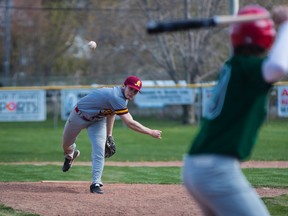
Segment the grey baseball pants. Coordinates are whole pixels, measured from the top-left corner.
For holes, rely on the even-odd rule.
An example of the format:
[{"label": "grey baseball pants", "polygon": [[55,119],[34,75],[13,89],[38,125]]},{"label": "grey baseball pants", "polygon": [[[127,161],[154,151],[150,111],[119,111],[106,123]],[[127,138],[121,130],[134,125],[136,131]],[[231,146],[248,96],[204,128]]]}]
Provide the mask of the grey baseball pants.
[{"label": "grey baseball pants", "polygon": [[89,139],[92,145],[92,152],[91,156],[92,160],[92,183],[97,183],[103,186],[101,178],[104,166],[104,162],[106,134],[106,118],[96,121],[92,121],[94,122],[84,120],[76,113],[74,109],[73,109],[70,114],[66,122],[63,133],[62,146],[64,153],[65,157],[69,157],[73,156],[74,151],[76,147],[76,141],[78,136],[83,129],[87,129]]},{"label": "grey baseball pants", "polygon": [[206,216],[264,216],[268,216],[270,215],[266,207],[263,202],[252,187],[243,174],[241,170],[240,164],[237,159],[230,157],[214,155],[186,155],[184,159],[184,166],[182,171],[184,184],[191,196],[195,199]]}]

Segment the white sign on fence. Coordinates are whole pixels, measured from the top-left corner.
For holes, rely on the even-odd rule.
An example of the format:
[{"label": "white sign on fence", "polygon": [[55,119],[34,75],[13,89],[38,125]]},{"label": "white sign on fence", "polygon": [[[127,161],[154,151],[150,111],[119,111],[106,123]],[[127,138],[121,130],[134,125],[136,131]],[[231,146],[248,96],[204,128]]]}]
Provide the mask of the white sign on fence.
[{"label": "white sign on fence", "polygon": [[145,88],[142,90],[141,88],[141,93],[137,94],[134,101],[137,106],[142,107],[163,107],[166,105],[189,105],[193,104],[194,100],[194,90],[190,88]]},{"label": "white sign on fence", "polygon": [[13,121],[46,121],[46,94],[44,90],[4,90],[0,92],[0,122]]},{"label": "white sign on fence", "polygon": [[202,116],[205,117],[207,116],[208,108],[209,101],[213,95],[214,89],[216,87],[212,86],[210,87],[206,87],[202,88]]},{"label": "white sign on fence", "polygon": [[288,86],[279,86],[278,89],[278,115],[282,117],[288,117]]}]

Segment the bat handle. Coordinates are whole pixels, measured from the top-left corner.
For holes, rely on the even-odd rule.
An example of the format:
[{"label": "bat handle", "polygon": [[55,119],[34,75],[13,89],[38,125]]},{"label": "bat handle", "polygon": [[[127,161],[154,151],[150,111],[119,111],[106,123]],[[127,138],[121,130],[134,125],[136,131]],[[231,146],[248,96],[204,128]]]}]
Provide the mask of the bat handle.
[{"label": "bat handle", "polygon": [[154,34],[168,32],[184,30],[192,29],[196,29],[206,27],[211,27],[216,26],[215,20],[212,18],[206,18],[208,19],[203,19],[195,20],[197,19],[190,20],[186,20],[170,21],[160,22],[152,21],[148,22],[146,27],[148,35],[149,34]]}]

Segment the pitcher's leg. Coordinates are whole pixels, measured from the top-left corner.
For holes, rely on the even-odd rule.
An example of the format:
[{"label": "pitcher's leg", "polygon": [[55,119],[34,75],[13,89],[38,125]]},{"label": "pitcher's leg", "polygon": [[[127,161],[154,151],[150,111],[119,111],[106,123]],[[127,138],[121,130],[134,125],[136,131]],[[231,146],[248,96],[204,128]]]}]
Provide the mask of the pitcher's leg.
[{"label": "pitcher's leg", "polygon": [[91,154],[92,160],[92,183],[95,184],[103,185],[101,179],[104,166],[104,157],[105,153],[104,152],[105,148],[106,134],[106,119],[104,119],[91,125],[87,128],[89,138],[91,142],[92,146],[92,156]]},{"label": "pitcher's leg", "polygon": [[85,121],[79,117],[79,116],[73,109],[70,114],[66,122],[63,132],[62,142],[62,146],[64,153],[65,157],[69,158],[73,158],[74,151],[76,147],[75,140],[76,142],[77,137],[83,128],[84,129],[86,126]]}]

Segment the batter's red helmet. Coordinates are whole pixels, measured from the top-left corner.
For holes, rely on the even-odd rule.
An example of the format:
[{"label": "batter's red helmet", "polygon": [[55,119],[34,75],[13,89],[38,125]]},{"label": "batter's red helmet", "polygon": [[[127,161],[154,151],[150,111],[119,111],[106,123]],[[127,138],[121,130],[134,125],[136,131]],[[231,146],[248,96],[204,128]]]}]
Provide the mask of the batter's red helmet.
[{"label": "batter's red helmet", "polygon": [[[234,48],[243,45],[257,45],[265,49],[269,49],[271,47],[275,37],[276,32],[274,28],[274,24],[272,19],[266,18],[268,19],[263,19],[249,22],[232,24],[230,28],[230,36],[232,44]],[[269,14],[269,11],[262,7],[258,5],[249,5],[239,10],[238,15],[255,14],[259,15],[264,14]]]}]

